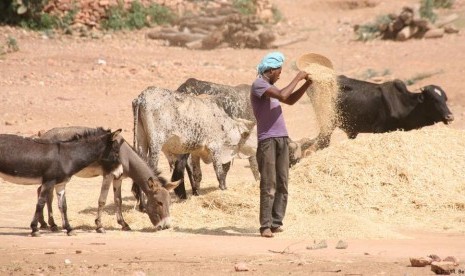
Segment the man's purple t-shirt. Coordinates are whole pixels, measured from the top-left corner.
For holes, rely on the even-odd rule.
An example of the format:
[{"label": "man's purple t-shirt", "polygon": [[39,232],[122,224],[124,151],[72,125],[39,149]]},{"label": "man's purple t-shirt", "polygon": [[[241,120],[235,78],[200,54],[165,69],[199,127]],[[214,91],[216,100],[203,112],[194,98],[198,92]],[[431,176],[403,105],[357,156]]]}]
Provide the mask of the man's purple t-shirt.
[{"label": "man's purple t-shirt", "polygon": [[263,94],[273,85],[266,81],[266,80],[259,76],[252,85],[251,90],[251,101],[254,114],[257,121],[257,130],[258,142],[268,138],[284,137],[288,137],[287,129],[284,120],[282,109],[278,99],[268,97]]}]

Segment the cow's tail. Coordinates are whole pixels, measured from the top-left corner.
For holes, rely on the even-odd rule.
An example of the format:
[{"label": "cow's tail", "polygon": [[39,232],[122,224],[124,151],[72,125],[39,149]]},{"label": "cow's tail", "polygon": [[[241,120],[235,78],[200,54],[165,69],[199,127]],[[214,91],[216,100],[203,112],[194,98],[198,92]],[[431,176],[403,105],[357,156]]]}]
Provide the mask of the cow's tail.
[{"label": "cow's tail", "polygon": [[137,98],[132,101],[133,119],[134,120],[133,123],[133,146],[136,151],[138,151],[137,136],[138,123],[139,111],[139,98]]},{"label": "cow's tail", "polygon": [[[133,147],[136,152],[141,156],[142,156],[142,152],[139,152],[139,147],[137,138],[138,136],[137,130],[138,132],[139,114],[139,107],[140,103],[139,101],[139,97],[132,101],[133,118],[134,122],[133,129]],[[133,182],[131,190],[136,200],[136,204],[135,208],[138,207],[139,211],[144,212],[145,210],[144,197],[143,199],[142,191],[139,185],[134,182]]]}]

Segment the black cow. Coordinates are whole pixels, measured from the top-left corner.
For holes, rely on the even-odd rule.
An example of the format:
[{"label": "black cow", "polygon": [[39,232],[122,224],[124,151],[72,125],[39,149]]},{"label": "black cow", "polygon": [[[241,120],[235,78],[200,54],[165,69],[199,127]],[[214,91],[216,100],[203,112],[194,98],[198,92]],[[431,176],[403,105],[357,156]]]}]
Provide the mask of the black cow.
[{"label": "black cow", "polygon": [[[454,118],[446,103],[447,99],[446,93],[438,86],[434,85],[429,85],[421,88],[421,93],[413,93],[408,91],[404,82],[400,80],[389,81],[379,84],[353,79],[342,75],[338,76],[339,92],[336,105],[337,109],[337,118],[335,121],[334,128],[339,127],[352,139],[356,137],[359,133],[381,133],[399,130],[403,130],[408,131],[441,122],[448,125]],[[317,139],[317,148],[322,148],[328,146],[330,137],[320,135]]]}]

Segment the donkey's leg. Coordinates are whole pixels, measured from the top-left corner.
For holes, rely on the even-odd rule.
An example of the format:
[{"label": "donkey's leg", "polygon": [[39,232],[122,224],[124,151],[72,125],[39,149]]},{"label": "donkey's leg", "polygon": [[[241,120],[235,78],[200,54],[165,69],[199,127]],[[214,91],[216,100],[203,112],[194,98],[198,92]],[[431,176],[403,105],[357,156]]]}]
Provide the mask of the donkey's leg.
[{"label": "donkey's leg", "polygon": [[113,183],[114,201],[116,209],[116,216],[118,224],[122,225],[122,230],[126,231],[130,231],[131,229],[127,223],[124,220],[122,213],[122,201],[121,190],[122,178],[114,179]]},{"label": "donkey's leg", "polygon": [[[48,229],[48,225],[45,221],[44,217],[44,213],[43,212],[39,215],[38,220],[38,221],[40,225],[40,229],[43,230]],[[39,198],[42,186],[40,185],[37,190],[37,198]],[[48,206],[50,199],[48,194],[46,204],[47,202],[47,207],[49,210],[49,206]],[[52,190],[51,189],[53,195],[53,188]]]},{"label": "donkey's leg", "polygon": [[98,203],[98,205],[97,216],[95,220],[96,228],[96,232],[101,233],[105,233],[105,230],[101,222],[101,220],[103,209],[106,204],[106,201],[110,187],[111,184],[114,178],[115,177],[111,174],[107,174],[103,176],[102,184]]},{"label": "donkey's leg", "polygon": [[32,230],[31,235],[31,236],[36,237],[40,236],[39,228],[38,227],[38,223],[41,216],[43,220],[43,209],[47,200],[47,197],[51,189],[53,192],[53,182],[48,182],[50,183],[43,183],[38,196],[38,200],[36,205],[36,209],[32,220],[30,226]]},{"label": "donkey's leg", "polygon": [[[53,189],[54,188],[50,189],[49,193],[46,198],[47,209],[48,213],[48,225],[45,221],[44,216],[44,212],[41,213],[38,219],[40,225],[40,229],[42,230],[49,229],[49,225],[52,232],[58,232],[59,230],[57,225],[55,224],[53,216],[53,209],[52,205],[53,201]],[[42,185],[38,187],[37,192],[39,198],[39,196],[41,191]]]},{"label": "donkey's leg", "polygon": [[65,189],[67,181],[66,181],[55,185],[55,188],[58,200],[58,206],[61,213],[63,230],[64,229],[66,229],[67,233],[68,236],[72,236],[76,235],[76,233],[72,228],[69,223],[69,221],[67,215],[67,206],[65,193]]},{"label": "donkey's leg", "polygon": [[53,196],[53,189],[50,189],[47,199],[48,220],[48,223],[52,232],[58,232],[59,230],[59,229],[54,220],[53,215],[53,208],[52,206],[54,194]]}]

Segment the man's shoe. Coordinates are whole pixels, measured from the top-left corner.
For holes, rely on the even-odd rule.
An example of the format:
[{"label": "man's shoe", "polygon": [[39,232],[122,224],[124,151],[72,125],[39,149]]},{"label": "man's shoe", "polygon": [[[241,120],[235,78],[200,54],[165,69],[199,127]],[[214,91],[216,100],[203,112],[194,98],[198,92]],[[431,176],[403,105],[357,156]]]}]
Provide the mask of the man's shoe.
[{"label": "man's shoe", "polygon": [[275,227],[275,228],[273,227],[270,229],[272,233],[279,233],[284,231],[282,227]]},{"label": "man's shoe", "polygon": [[260,232],[260,233],[262,237],[271,238],[274,236],[270,228],[267,228],[261,231]]}]

